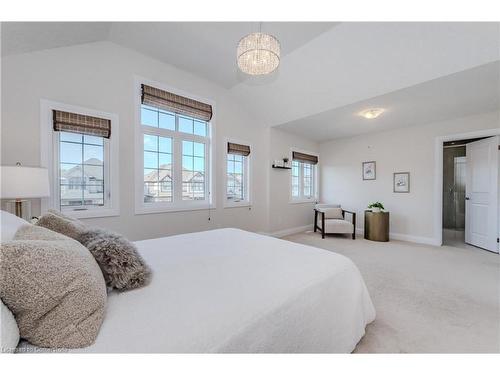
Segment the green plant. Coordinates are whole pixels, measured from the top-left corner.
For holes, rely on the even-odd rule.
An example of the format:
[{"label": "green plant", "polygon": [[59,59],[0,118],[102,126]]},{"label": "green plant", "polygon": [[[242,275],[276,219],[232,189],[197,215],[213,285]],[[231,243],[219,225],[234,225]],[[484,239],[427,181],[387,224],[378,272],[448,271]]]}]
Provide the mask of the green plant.
[{"label": "green plant", "polygon": [[369,209],[374,208],[381,208],[379,209],[383,210],[385,209],[382,203],[380,202],[375,202],[368,205],[368,207]]}]

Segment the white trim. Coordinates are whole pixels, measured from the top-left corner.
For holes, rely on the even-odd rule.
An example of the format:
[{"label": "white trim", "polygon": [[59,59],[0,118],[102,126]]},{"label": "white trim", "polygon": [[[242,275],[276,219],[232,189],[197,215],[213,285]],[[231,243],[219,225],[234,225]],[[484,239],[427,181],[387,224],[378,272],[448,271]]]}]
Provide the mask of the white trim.
[{"label": "white trim", "polygon": [[[252,143],[243,140],[227,137],[224,140],[224,189],[223,208],[252,207],[252,177],[253,175],[252,150],[254,150]],[[227,143],[234,143],[246,145],[250,147],[250,154],[244,158],[246,158],[244,177],[245,181],[244,186],[246,189],[246,196],[244,200],[236,202],[228,201],[227,198],[227,159],[228,155],[227,150]]]},{"label": "white trim", "polygon": [[453,141],[491,136],[500,135],[500,129],[488,129],[476,131],[435,137],[435,150],[434,183],[434,243],[438,246],[442,246],[442,216],[443,196],[442,192],[443,186],[443,143],[449,141]]},{"label": "white trim", "polygon": [[51,192],[51,196],[41,200],[41,214],[45,213],[50,208],[60,209],[56,205],[58,199],[56,198],[60,188],[54,184],[56,173],[56,168],[59,168],[58,163],[54,157],[54,147],[55,135],[53,129],[52,110],[58,110],[79,113],[111,120],[112,127],[111,136],[109,140],[109,189],[110,195],[109,206],[105,208],[100,208],[90,209],[83,211],[64,211],[69,215],[78,218],[86,218],[116,216],[120,215],[119,204],[119,121],[118,115],[101,111],[44,99],[40,99],[40,160],[41,166],[48,169]]},{"label": "white trim", "polygon": [[[389,235],[390,240],[396,240],[415,243],[425,244],[435,246],[440,246],[434,238],[417,236],[405,235],[407,234],[393,233],[391,232]],[[313,230],[313,224],[303,226],[290,228],[270,233],[262,232],[258,234],[261,234],[279,238],[290,235],[304,232]],[[363,228],[356,228],[356,235],[364,236],[364,232]],[[320,236],[322,235],[319,232],[316,233]]]},{"label": "white trim", "polygon": [[[290,165],[294,164],[292,158],[293,152],[298,152],[313,155],[318,157],[318,164],[314,165],[313,172],[314,193],[313,197],[309,198],[302,198],[304,197],[296,198],[292,197],[292,176],[293,172],[290,169],[289,178],[289,204],[315,203],[319,200],[319,181],[320,161],[319,154],[320,153],[292,147],[290,149],[289,157]],[[301,188],[300,179],[301,177],[299,173],[299,194],[300,192]]]},{"label": "white trim", "polygon": [[[415,236],[405,234],[390,232],[389,237],[390,240],[395,240],[407,242],[425,244],[435,246],[440,246],[436,239],[431,237]],[[364,228],[356,228],[356,235],[364,236]]]},{"label": "white trim", "polygon": [[430,237],[414,236],[405,234],[395,233],[390,232],[389,235],[390,240],[396,240],[415,243],[425,244],[435,246],[440,246],[441,244],[434,238]]},{"label": "white trim", "polygon": [[317,202],[317,198],[313,198],[309,199],[294,199],[290,200],[289,204],[308,204],[308,203],[312,204],[316,204]]},{"label": "white trim", "polygon": [[313,224],[309,224],[311,225],[308,225],[297,227],[290,228],[270,233],[267,233],[267,235],[274,237],[280,238],[286,236],[303,232],[313,230]]},{"label": "white trim", "polygon": [[[211,210],[216,208],[216,167],[216,146],[215,142],[216,124],[215,116],[216,110],[216,104],[214,100],[197,96],[178,89],[174,87],[136,75],[135,74],[133,82],[134,104],[134,146],[135,150],[134,183],[135,189],[134,196],[135,215],[154,213],[187,211],[202,210]],[[201,202],[195,201],[180,201],[175,202],[175,186],[174,189],[174,202],[170,203],[157,203],[149,205],[143,202],[143,194],[144,190],[143,181],[143,127],[140,119],[141,113],[141,84],[149,85],[179,95],[191,98],[212,105],[213,117],[208,123],[208,137],[201,137],[196,135],[182,134],[182,139],[201,142],[206,144],[206,160],[208,159],[206,175],[208,182],[206,189],[207,200]],[[165,134],[172,134],[169,136],[179,139],[179,132],[175,132],[165,129],[160,130]],[[182,166],[182,160],[179,162],[174,162],[174,166]],[[173,148],[172,159],[177,154]],[[175,148],[174,141],[172,147]]]}]

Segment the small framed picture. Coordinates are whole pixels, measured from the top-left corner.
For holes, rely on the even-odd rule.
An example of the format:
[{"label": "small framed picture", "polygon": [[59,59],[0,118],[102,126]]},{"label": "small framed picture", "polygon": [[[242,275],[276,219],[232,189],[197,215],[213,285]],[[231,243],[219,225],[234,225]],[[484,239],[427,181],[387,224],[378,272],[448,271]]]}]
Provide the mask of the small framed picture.
[{"label": "small framed picture", "polygon": [[375,180],[376,178],[376,163],[377,162],[373,161],[362,162],[362,174],[363,180]]},{"label": "small framed picture", "polygon": [[398,172],[393,174],[393,192],[396,193],[409,193],[410,189],[410,173],[408,172]]}]

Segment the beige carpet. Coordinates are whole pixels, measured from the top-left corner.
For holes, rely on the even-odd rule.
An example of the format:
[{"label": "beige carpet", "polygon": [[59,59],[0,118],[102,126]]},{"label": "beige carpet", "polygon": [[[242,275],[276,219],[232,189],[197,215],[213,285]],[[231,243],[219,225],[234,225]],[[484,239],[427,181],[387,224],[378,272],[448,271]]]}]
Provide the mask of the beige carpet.
[{"label": "beige carpet", "polygon": [[500,256],[477,248],[438,247],[395,241],[381,243],[358,239],[354,240],[341,236],[328,237],[322,240],[319,234],[308,232],[289,236],[283,239],[322,248],[347,256],[358,266],[364,278],[377,312],[376,320],[368,326],[366,334],[354,352],[365,353],[455,353],[500,352]]}]

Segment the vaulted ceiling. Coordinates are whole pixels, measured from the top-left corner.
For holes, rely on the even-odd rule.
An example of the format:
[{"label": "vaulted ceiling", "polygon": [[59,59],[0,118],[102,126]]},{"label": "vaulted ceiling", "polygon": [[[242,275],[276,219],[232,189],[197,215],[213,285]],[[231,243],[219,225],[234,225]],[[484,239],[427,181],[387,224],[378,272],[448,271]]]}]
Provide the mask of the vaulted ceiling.
[{"label": "vaulted ceiling", "polygon": [[[499,93],[500,23],[350,23],[274,22],[261,24],[262,30],[278,37],[282,47],[281,67],[274,73],[262,78],[248,77],[238,72],[235,59],[236,44],[243,35],[259,29],[259,24],[246,22],[212,23],[177,22],[143,23],[80,23],[2,23],[2,56],[104,40],[110,41],[135,50],[214,82],[225,89],[253,113],[263,126],[277,126],[317,140],[323,140],[456,117],[498,109]],[[385,106],[389,110],[374,122],[367,123],[357,115],[359,110],[376,104]]]}]

